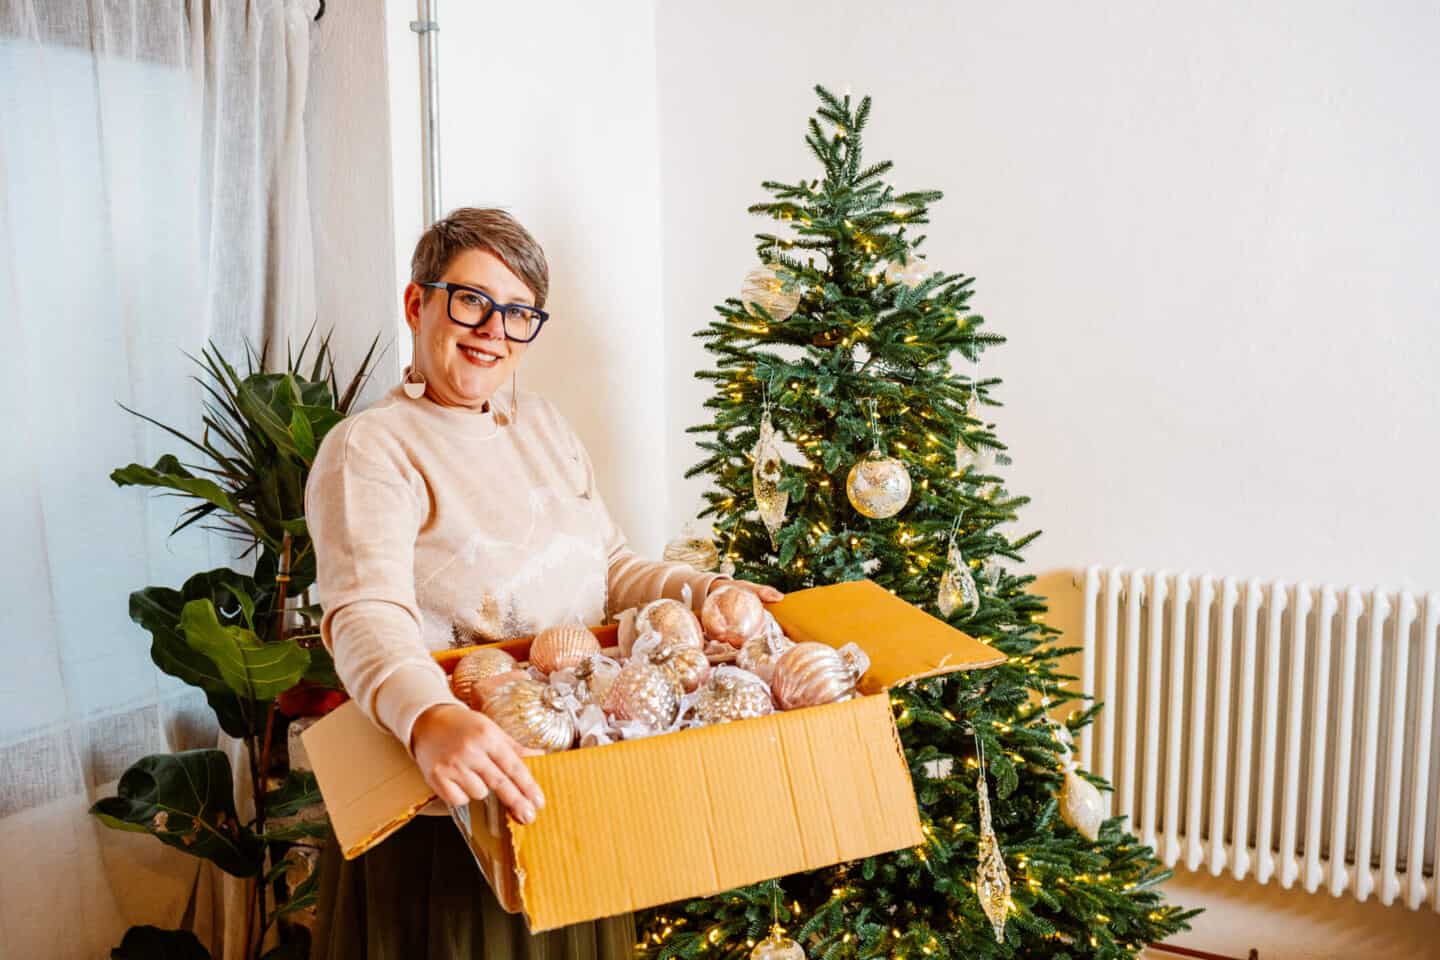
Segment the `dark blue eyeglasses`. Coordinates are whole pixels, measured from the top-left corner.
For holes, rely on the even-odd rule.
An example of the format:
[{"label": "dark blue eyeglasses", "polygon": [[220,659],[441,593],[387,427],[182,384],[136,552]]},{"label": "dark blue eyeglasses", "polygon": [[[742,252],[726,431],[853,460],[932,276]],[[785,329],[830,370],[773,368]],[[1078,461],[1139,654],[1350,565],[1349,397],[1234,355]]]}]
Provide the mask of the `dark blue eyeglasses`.
[{"label": "dark blue eyeglasses", "polygon": [[449,282],[426,282],[419,286],[443,290],[448,294],[447,312],[453,322],[471,329],[482,327],[496,310],[501,313],[503,330],[507,339],[519,342],[529,342],[535,338],[548,318],[548,313],[535,307],[521,304],[499,304],[482,290],[461,284]]}]

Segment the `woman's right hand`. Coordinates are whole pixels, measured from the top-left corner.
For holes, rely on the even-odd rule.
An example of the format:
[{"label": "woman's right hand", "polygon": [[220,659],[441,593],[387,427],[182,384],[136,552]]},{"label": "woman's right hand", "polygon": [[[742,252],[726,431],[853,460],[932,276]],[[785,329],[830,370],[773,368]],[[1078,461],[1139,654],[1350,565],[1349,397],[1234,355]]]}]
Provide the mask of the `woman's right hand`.
[{"label": "woman's right hand", "polygon": [[415,721],[411,735],[412,753],[426,781],[443,801],[452,806],[463,806],[472,799],[482,799],[493,790],[515,819],[523,823],[532,823],[537,810],[544,806],[544,796],[520,757],[536,755],[544,752],[523,747],[486,715],[457,704],[439,704],[424,711]]}]

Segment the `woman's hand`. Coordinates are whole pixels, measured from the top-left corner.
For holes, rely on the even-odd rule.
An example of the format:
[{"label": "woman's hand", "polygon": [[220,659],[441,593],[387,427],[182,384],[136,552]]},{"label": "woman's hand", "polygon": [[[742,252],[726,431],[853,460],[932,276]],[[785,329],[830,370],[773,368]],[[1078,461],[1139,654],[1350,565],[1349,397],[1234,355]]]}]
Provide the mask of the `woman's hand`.
[{"label": "woman's hand", "polygon": [[763,602],[777,602],[783,598],[784,594],[774,587],[742,580],[718,580],[711,589],[711,592],[722,585],[732,586],[753,593]]},{"label": "woman's hand", "polygon": [[533,822],[537,810],[544,806],[544,796],[520,757],[536,755],[544,752],[523,747],[486,715],[460,705],[440,704],[427,709],[416,719],[412,732],[412,752],[425,780],[444,802],[457,807],[494,792],[516,820],[527,824]]}]

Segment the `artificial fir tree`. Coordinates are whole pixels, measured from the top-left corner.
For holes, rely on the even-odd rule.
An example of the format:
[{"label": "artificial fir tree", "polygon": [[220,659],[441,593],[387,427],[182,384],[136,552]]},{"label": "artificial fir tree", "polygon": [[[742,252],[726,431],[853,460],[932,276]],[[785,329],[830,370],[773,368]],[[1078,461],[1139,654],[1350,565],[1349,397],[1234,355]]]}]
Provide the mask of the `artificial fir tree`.
[{"label": "artificial fir tree", "polygon": [[[1169,875],[1117,818],[1105,822],[1095,843],[1061,820],[1057,806],[1068,737],[1048,721],[1050,710],[1079,695],[1066,691],[1056,661],[1072,651],[1055,646],[1042,598],[1026,591],[1033,579],[1006,571],[1035,533],[1012,541],[1001,529],[1028,500],[1003,491],[994,467],[1009,464],[984,415],[1000,381],[976,375],[982,350],[1003,343],[970,308],[971,278],[928,268],[917,254],[925,237],[914,234],[940,192],[897,192],[885,181],[890,162],[862,166],[861,141],[870,105],[815,88],[821,103],[805,137],[824,175],[794,184],[764,182],[773,199],[749,208],[778,222],[777,232],[757,234],[761,266],[745,296],[716,307],[720,317],[700,333],[718,368],[697,375],[714,384],[713,421],[693,428],[708,455],[686,475],[707,474],[715,486],[705,494],[720,548],[741,577],[789,590],[867,577],[935,615],[953,545],[973,574],[952,570],[948,590],[978,580],[978,591],[956,591],[947,621],[1006,654],[1002,666],[904,685],[891,694],[928,841],[919,847],[653,911],[642,918],[640,951],[655,958],[742,958],[779,922],[812,960],[1119,957],[1185,928],[1189,913],[1164,903],[1157,886]],[[1001,940],[983,911],[976,884],[982,755],[995,833],[1012,887]],[[846,489],[853,465],[877,453],[900,461],[912,484],[904,509],[883,520],[857,510]],[[754,451],[767,413],[786,455],[770,490],[756,476]],[[1098,706],[1071,716],[1070,731],[1087,726]],[[974,365],[962,374],[951,368],[956,355]]]}]

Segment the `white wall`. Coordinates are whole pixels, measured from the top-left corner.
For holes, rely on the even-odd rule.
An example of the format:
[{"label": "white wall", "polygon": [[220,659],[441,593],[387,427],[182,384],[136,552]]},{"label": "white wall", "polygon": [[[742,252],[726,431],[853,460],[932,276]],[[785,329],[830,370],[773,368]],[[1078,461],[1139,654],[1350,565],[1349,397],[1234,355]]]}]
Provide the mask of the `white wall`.
[{"label": "white wall", "polygon": [[[758,183],[820,174],[802,139],[815,82],[874,96],[868,156],[897,161],[889,180],[902,188],[942,188],[947,197],[932,209],[930,262],[977,277],[976,306],[1009,341],[981,369],[1006,378],[998,429],[1015,457],[1009,488],[1035,497],[1020,526],[1046,532],[1027,554],[1062,629],[1077,622],[1068,571],[1098,563],[1440,589],[1440,512],[1431,505],[1440,461],[1440,391],[1435,390],[1440,316],[1440,132],[1433,97],[1440,84],[1440,12],[1434,5],[1303,3],[1205,5],[912,2],[885,10],[860,0],[798,4],[677,0],[657,8],[667,323],[673,333],[667,357],[672,528],[699,509],[704,481],[677,479],[698,458],[682,426],[701,421],[705,388],[690,375],[710,358],[686,333],[704,323],[754,264],[752,232],[766,227],[744,207],[765,197]],[[1212,908],[1180,943],[1241,956],[1254,945],[1264,958],[1422,956],[1440,931],[1437,916],[1200,877],[1178,877],[1168,888],[1176,901]]]},{"label": "white wall", "polygon": [[[1439,360],[1440,124],[1435,123],[1440,12],[1433,4],[1268,3],[1219,5],[911,2],[885,12],[870,2],[713,4],[680,0],[658,7],[667,317],[678,332],[701,324],[754,263],[751,235],[764,221],[744,214],[763,178],[792,179],[819,173],[802,140],[816,81],[875,97],[867,143],[872,159],[895,159],[892,183],[946,191],[932,212],[930,260],[977,277],[975,305],[1010,340],[982,369],[1006,378],[999,432],[1014,450],[1010,488],[1036,497],[1023,521],[1046,532],[1028,555],[1035,569],[1119,563],[1232,574],[1440,588],[1440,512],[1431,505],[1440,466],[1440,393],[1433,384]],[[688,374],[709,360],[696,343],[677,336],[668,359],[676,424],[697,422],[705,389]],[[699,480],[679,486],[671,526],[699,507]],[[672,427],[672,477],[695,460],[687,441]]]},{"label": "white wall", "polygon": [[[592,456],[607,505],[637,551],[656,557],[668,537],[664,384],[664,336],[660,324],[659,156],[655,76],[655,11],[651,0],[606,4],[560,0],[524,5],[439,4],[442,209],[465,205],[500,205],[514,213],[544,247],[551,268],[550,321],[520,370],[521,390],[536,390],[553,400],[577,428]],[[416,5],[392,0],[387,5],[395,131],[398,280],[402,290],[421,220],[416,39],[407,27]]]}]

